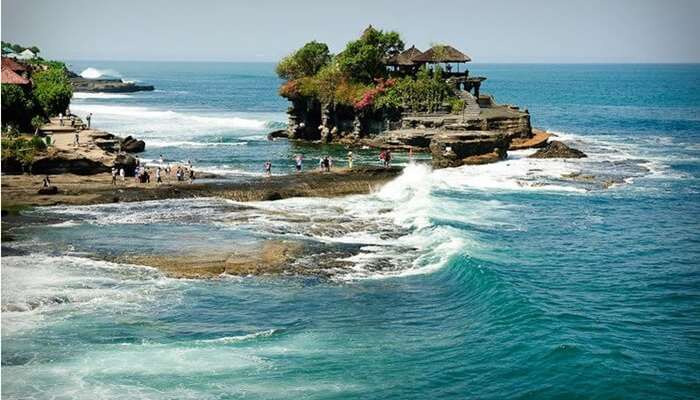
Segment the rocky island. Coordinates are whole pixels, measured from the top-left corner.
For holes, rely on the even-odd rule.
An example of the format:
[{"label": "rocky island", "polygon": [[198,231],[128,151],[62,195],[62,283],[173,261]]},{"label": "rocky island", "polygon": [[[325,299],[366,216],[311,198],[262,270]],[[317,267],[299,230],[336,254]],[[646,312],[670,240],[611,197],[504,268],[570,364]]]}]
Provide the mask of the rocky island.
[{"label": "rocky island", "polygon": [[496,103],[494,96],[480,92],[486,77],[471,75],[466,65],[472,58],[449,45],[435,45],[424,52],[413,46],[407,49],[398,33],[379,31],[370,25],[357,40],[349,42],[344,50],[336,55],[331,55],[326,44],[312,41],[282,60],[277,67],[277,74],[285,80],[279,94],[289,100],[287,130],[274,134],[297,140],[431,152],[434,167],[450,167],[499,161],[506,158],[508,148],[524,149],[544,146],[550,134],[532,129],[529,111],[513,105]]},{"label": "rocky island", "polygon": [[133,82],[125,81],[122,79],[117,78],[101,79],[93,79],[85,78],[72,72],[69,72],[71,84],[75,92],[106,93],[128,93],[142,91],[154,91],[154,85],[139,85]]}]

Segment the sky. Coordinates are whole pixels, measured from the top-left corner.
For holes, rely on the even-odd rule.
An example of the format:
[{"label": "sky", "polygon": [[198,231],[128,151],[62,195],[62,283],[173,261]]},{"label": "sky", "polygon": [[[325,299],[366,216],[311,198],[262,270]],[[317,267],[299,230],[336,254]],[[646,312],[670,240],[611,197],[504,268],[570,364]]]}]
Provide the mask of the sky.
[{"label": "sky", "polygon": [[2,0],[2,40],[40,48],[45,58],[65,60],[236,61],[275,61],[311,40],[325,41],[333,52],[339,52],[349,40],[356,38],[369,23],[380,29],[400,31],[407,47],[413,44],[423,50],[436,43],[450,44],[469,55],[476,62],[553,63],[571,63],[700,62],[700,0],[479,0],[440,0],[424,1],[402,0],[354,0],[350,1],[312,0],[275,1],[163,0]]}]

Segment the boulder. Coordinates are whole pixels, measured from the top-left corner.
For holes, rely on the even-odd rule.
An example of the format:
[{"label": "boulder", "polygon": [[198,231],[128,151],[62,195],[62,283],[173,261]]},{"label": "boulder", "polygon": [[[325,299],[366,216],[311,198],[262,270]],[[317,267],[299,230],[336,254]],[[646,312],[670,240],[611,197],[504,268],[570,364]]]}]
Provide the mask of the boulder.
[{"label": "boulder", "polygon": [[55,186],[48,186],[40,188],[37,192],[38,194],[43,195],[53,195],[58,194],[58,188]]},{"label": "boulder", "polygon": [[138,140],[130,136],[125,137],[127,138],[122,139],[121,144],[121,150],[130,153],[134,153],[143,152],[145,149],[145,142],[142,140]]},{"label": "boulder", "polygon": [[134,176],[135,168],[137,164],[137,159],[133,156],[129,154],[123,153],[119,153],[116,157],[114,161],[114,167],[119,169],[124,168],[126,176]]},{"label": "boulder", "polygon": [[528,157],[533,158],[583,158],[588,156],[581,151],[576,149],[571,148],[563,143],[558,141],[551,141],[544,147],[539,150],[533,154]]},{"label": "boulder", "polygon": [[430,150],[432,154],[432,163],[435,168],[456,167],[463,165],[491,163],[505,159],[507,155],[507,151],[510,141],[509,137],[505,133],[486,131],[475,131],[447,132],[443,131],[434,135],[430,143]]},{"label": "boulder", "polygon": [[119,150],[119,140],[111,139],[97,139],[93,141],[95,145],[101,149],[102,149],[109,152],[115,152]]}]

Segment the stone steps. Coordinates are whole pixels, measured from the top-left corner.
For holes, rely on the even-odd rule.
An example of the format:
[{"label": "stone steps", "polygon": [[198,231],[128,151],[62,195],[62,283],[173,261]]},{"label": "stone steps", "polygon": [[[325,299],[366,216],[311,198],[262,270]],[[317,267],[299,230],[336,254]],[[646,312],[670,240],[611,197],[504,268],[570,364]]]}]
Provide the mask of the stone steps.
[{"label": "stone steps", "polygon": [[458,91],[458,97],[463,100],[465,104],[462,113],[462,119],[465,120],[474,119],[478,119],[480,115],[480,107],[478,103],[476,98],[470,93],[465,91]]}]

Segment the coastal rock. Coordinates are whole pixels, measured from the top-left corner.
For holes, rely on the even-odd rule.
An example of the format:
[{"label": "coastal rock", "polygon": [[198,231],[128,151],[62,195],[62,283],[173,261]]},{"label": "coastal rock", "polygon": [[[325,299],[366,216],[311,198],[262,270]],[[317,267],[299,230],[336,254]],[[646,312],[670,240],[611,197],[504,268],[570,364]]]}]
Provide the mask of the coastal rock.
[{"label": "coastal rock", "polygon": [[85,79],[87,78],[77,77],[70,78],[71,84],[75,92],[93,92],[116,93],[128,93],[140,91],[153,91],[155,86],[149,85],[138,85],[132,82],[125,82],[120,79]]},{"label": "coastal rock", "polygon": [[31,165],[31,172],[34,174],[49,174],[53,175],[58,174],[70,173],[78,175],[90,175],[109,171],[109,167],[100,161],[88,158],[84,156],[73,153],[65,152],[52,152],[34,159]]},{"label": "coastal rock", "polygon": [[116,157],[114,161],[114,167],[119,168],[117,169],[123,168],[126,176],[134,176],[135,168],[137,164],[137,159],[133,156],[129,154],[123,153],[119,153]]},{"label": "coastal rock", "polygon": [[456,167],[464,165],[490,163],[505,159],[510,140],[506,134],[498,132],[482,131],[466,131],[462,132],[441,132],[433,136],[430,145],[430,150],[432,154],[433,165],[435,168]]},{"label": "coastal rock", "polygon": [[58,188],[55,186],[46,186],[48,187],[43,187],[38,190],[37,193],[41,195],[53,195],[58,194]]},{"label": "coastal rock", "polygon": [[531,158],[583,158],[588,156],[581,151],[576,149],[571,148],[563,143],[558,141],[550,141],[546,146],[539,150],[535,153],[529,156]]},{"label": "coastal rock", "polygon": [[366,141],[367,144],[374,147],[392,149],[428,149],[432,138],[438,131],[437,130],[419,129],[401,129],[397,130],[387,131],[373,138]]},{"label": "coastal rock", "polygon": [[288,138],[289,134],[288,129],[283,129],[277,130],[270,132],[267,136],[268,140],[273,140],[276,138]]},{"label": "coastal rock", "polygon": [[137,140],[131,136],[127,136],[127,137],[121,140],[121,150],[130,153],[136,153],[145,151],[145,142],[142,140]]}]

